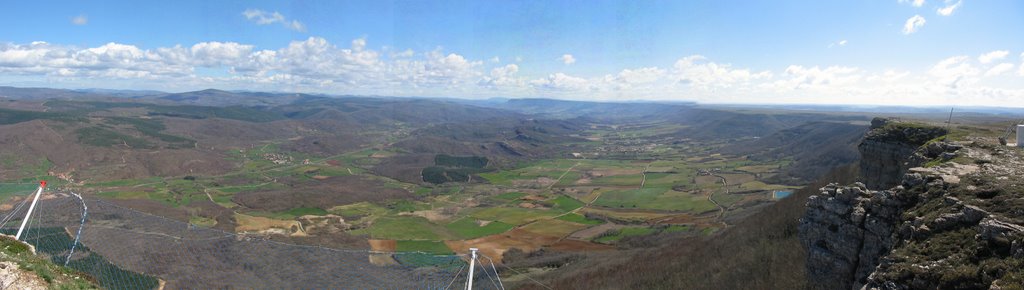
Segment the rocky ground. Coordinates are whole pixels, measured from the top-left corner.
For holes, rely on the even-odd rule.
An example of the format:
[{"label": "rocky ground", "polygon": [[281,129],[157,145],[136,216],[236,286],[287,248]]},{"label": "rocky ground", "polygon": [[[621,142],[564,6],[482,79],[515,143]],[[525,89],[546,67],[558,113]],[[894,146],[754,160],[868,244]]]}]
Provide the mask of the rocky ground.
[{"label": "rocky ground", "polygon": [[100,289],[92,278],[64,267],[53,264],[48,258],[36,254],[34,248],[30,245],[16,240],[12,237],[7,235],[0,235],[0,289]]},{"label": "rocky ground", "polygon": [[[993,138],[968,136],[953,140],[933,139],[921,144],[912,152],[875,169],[891,174],[900,173],[898,185],[885,190],[871,190],[862,183],[845,186],[834,184],[822,188],[821,193],[808,198],[806,212],[799,225],[801,241],[808,252],[807,270],[810,287],[817,289],[1022,289],[1024,282],[1024,151],[1018,148],[1002,146]],[[902,150],[909,142],[899,136],[885,140],[867,140],[874,143],[864,148],[871,149],[876,156],[898,154],[884,149]],[[880,130],[887,130],[880,126],[873,130],[876,137]]]}]

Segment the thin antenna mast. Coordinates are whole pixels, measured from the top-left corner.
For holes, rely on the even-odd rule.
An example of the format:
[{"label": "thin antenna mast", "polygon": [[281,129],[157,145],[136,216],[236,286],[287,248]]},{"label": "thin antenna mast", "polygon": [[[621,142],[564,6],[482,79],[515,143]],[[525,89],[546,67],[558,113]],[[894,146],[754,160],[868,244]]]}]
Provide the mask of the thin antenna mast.
[{"label": "thin antenna mast", "polygon": [[477,254],[478,248],[470,248],[471,253],[470,266],[468,275],[467,279],[466,290],[472,290],[473,288],[473,280],[474,276],[475,262],[477,259]]},{"label": "thin antenna mast", "polygon": [[46,185],[46,180],[40,181],[40,185],[35,194],[35,196],[29,208],[15,237],[16,240],[19,240],[22,233],[38,201],[40,196]]},{"label": "thin antenna mast", "polygon": [[950,113],[948,119],[947,118],[946,128],[948,132],[950,125],[953,113],[954,107],[951,107]]}]

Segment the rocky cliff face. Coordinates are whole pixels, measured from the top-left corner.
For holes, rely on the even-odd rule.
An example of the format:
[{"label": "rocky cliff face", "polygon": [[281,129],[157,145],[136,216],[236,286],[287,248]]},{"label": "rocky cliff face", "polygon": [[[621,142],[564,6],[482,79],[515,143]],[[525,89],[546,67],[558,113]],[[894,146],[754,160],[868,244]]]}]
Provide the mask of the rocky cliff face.
[{"label": "rocky cliff face", "polygon": [[866,135],[858,147],[861,155],[860,168],[861,179],[868,188],[877,189],[889,188],[898,184],[900,179],[910,168],[918,166],[928,160],[919,150],[921,146],[929,141],[946,134],[946,129],[900,122],[895,122],[881,118],[872,119],[871,129]]},{"label": "rocky cliff face", "polygon": [[[878,138],[877,130],[884,127],[895,128],[891,123],[876,128],[875,136],[869,133],[861,149],[875,150],[872,159],[887,156],[899,157],[882,164],[869,164],[868,171],[878,178],[882,173],[897,174],[877,184],[898,180],[897,184],[885,190],[872,190],[862,182],[847,186],[833,184],[822,188],[821,193],[808,198],[806,212],[799,224],[800,239],[808,254],[807,269],[809,286],[815,289],[983,289],[1020,286],[1024,283],[1024,179],[1024,154],[1018,149],[1000,147],[992,140],[976,138],[958,143],[922,142],[912,150],[905,149],[918,142],[895,136]],[[923,161],[939,165],[929,168],[901,168]]]}]

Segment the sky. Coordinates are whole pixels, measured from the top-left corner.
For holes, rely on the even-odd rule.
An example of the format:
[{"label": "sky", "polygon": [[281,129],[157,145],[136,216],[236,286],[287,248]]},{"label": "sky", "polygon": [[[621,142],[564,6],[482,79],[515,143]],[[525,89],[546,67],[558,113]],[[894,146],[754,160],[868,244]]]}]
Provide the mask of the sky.
[{"label": "sky", "polygon": [[320,93],[342,95],[453,97],[457,98],[530,97],[606,101],[656,100],[713,103],[759,103],[1011,106],[1024,108],[1024,1],[1000,0],[755,1],[165,1],[44,1],[0,1],[0,85],[27,87],[132,89],[176,92],[207,89]]}]

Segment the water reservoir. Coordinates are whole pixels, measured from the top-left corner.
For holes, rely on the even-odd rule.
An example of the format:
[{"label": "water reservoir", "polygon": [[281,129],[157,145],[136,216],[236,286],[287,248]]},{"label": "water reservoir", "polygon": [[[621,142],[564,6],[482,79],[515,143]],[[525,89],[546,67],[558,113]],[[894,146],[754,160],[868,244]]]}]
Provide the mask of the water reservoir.
[{"label": "water reservoir", "polygon": [[781,199],[787,197],[793,193],[790,191],[775,191],[774,194],[774,199]]}]

